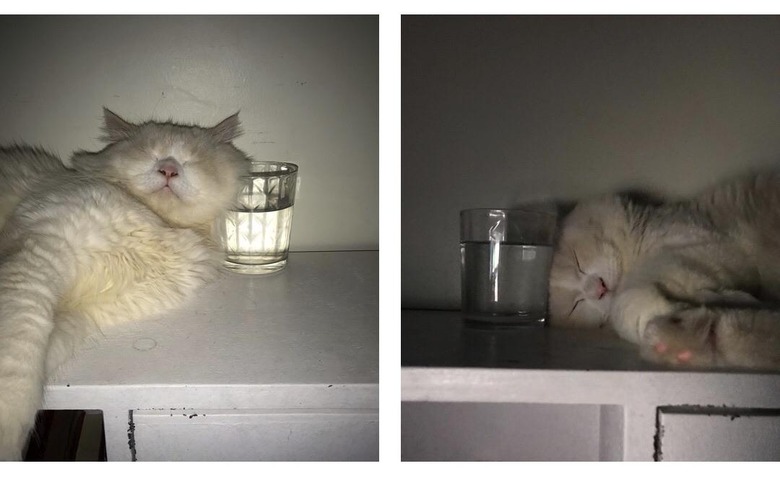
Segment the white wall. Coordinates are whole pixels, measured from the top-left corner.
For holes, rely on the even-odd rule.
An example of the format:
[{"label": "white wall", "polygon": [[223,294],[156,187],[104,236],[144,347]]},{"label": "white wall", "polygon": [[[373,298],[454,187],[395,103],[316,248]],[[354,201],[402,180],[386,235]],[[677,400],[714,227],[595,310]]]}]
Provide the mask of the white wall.
[{"label": "white wall", "polygon": [[65,157],[77,148],[98,149],[103,105],[129,120],[163,119],[211,125],[238,110],[246,133],[235,144],[255,158],[296,162],[300,166],[301,188],[296,204],[291,250],[378,249],[378,17],[279,17],[273,16],[205,17],[12,17],[0,17],[0,66],[0,143],[20,141],[41,145]]},{"label": "white wall", "polygon": [[460,305],[458,213],[461,209],[477,207],[506,207],[537,199],[575,199],[617,190],[641,188],[672,195],[685,195],[746,168],[778,164],[780,151],[780,17],[523,17],[405,17],[402,21],[402,303],[403,307],[457,309]]}]

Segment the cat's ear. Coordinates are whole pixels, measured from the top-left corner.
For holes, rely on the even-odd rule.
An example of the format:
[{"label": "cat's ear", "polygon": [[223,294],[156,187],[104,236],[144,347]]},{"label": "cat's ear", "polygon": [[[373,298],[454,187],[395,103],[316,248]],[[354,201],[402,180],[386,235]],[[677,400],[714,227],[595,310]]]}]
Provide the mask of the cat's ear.
[{"label": "cat's ear", "polygon": [[104,125],[102,129],[105,134],[100,138],[105,141],[112,143],[126,139],[133,135],[133,134],[138,127],[126,121],[105,107],[103,108],[104,120]]},{"label": "cat's ear", "polygon": [[226,143],[231,141],[239,136],[243,133],[238,116],[239,112],[236,113],[223,120],[213,127],[208,129],[208,131],[215,141],[219,143]]}]

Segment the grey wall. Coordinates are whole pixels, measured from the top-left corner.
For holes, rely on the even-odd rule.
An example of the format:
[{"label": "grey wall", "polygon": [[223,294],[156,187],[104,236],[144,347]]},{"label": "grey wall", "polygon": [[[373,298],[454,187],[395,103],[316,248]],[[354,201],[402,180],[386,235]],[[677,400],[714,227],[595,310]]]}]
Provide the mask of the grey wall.
[{"label": "grey wall", "polygon": [[402,18],[402,307],[459,309],[458,213],[462,209],[476,207],[505,207],[540,199],[576,199],[617,190],[644,189],[671,196],[689,194],[734,173],[780,162],[780,17],[407,17]]},{"label": "grey wall", "polygon": [[0,143],[23,141],[43,146],[65,157],[77,148],[100,149],[101,107],[106,106],[131,121],[154,118],[211,125],[238,110],[246,133],[234,143],[255,158],[296,162],[300,167],[301,184],[293,222],[291,250],[377,249],[378,245],[378,17],[343,17],[225,16],[24,17],[0,16],[0,66]]}]

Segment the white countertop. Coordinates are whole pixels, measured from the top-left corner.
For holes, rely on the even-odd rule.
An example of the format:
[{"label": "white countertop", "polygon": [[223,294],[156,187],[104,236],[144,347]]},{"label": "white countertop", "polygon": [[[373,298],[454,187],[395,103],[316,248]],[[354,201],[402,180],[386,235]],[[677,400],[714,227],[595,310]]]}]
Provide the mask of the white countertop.
[{"label": "white countertop", "polygon": [[621,404],[637,400],[666,404],[747,404],[751,407],[780,407],[780,374],[736,369],[728,370],[677,369],[644,361],[640,358],[636,347],[606,330],[553,329],[535,326],[508,328],[475,327],[465,322],[458,311],[435,311],[403,310],[402,318],[402,400],[413,401],[533,402],[595,404]]},{"label": "white countertop", "polygon": [[[769,427],[775,427],[774,416],[780,408],[780,374],[739,370],[680,370],[640,360],[637,347],[604,330],[563,330],[534,326],[510,328],[476,327],[465,322],[458,311],[402,310],[401,401],[408,403],[468,403],[554,405],[569,407],[569,414],[587,413],[588,407],[597,406],[596,436],[602,460],[652,460],[658,452],[656,445],[661,411],[682,408],[695,414],[713,414],[727,418],[768,416]],[[408,438],[424,437],[428,432],[418,415]],[[737,431],[753,434],[750,428]]]},{"label": "white countertop", "polygon": [[75,389],[103,387],[137,388],[182,386],[196,389],[200,386],[263,387],[317,385],[326,388],[356,386],[376,389],[378,385],[378,251],[291,253],[285,270],[266,276],[255,276],[230,273],[202,290],[197,298],[177,311],[144,321],[123,325],[104,331],[104,336],[87,345],[51,381],[47,389],[47,404],[59,403],[58,396]]}]

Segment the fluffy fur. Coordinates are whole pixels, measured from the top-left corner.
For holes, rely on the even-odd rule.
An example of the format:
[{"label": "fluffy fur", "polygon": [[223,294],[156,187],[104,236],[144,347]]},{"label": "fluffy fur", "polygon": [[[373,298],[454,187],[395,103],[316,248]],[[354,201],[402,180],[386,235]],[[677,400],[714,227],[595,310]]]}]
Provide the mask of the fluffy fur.
[{"label": "fluffy fur", "polygon": [[42,150],[23,146],[0,149],[0,459],[19,459],[42,400],[45,378],[72,355],[80,341],[106,326],[140,318],[176,307],[199,287],[216,276],[221,258],[209,234],[216,215],[229,204],[237,188],[237,177],[248,169],[247,157],[230,143],[240,132],[237,114],[210,128],[154,122],[131,124],[105,109],[105,139],[109,144],[97,153],[81,151],[74,154],[66,167],[58,158]]},{"label": "fluffy fur", "polygon": [[780,297],[780,173],[769,172],[738,179],[710,190],[692,200],[658,205],[641,204],[617,195],[581,203],[565,218],[553,260],[550,278],[549,308],[551,326],[598,327],[609,325],[623,338],[639,345],[643,356],[652,361],[675,365],[780,369],[780,308],[775,307]]}]

